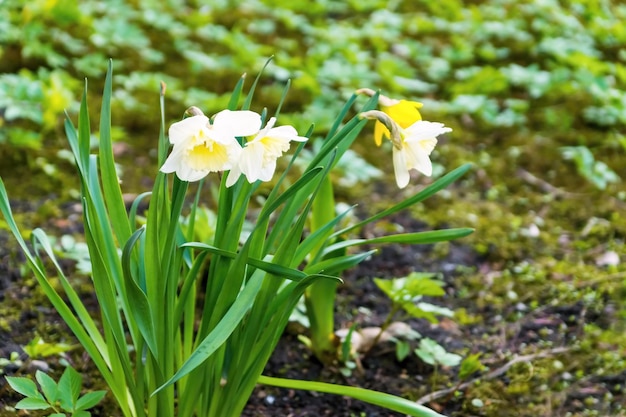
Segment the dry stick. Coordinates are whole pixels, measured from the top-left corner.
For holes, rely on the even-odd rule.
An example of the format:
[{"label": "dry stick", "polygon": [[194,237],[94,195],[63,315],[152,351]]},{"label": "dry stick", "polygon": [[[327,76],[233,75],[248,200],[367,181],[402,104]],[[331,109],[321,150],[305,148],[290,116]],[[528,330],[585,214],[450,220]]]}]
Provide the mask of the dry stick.
[{"label": "dry stick", "polygon": [[568,192],[556,187],[544,180],[521,168],[517,169],[517,175],[526,182],[539,188],[542,192],[550,193],[557,196],[564,197],[574,198],[583,196],[583,194],[577,193]]},{"label": "dry stick", "polygon": [[521,362],[526,362],[551,356],[569,351],[572,348],[560,347],[546,351],[528,355],[518,356],[514,358],[501,367],[492,371],[485,375],[451,388],[446,389],[433,392],[427,395],[422,397],[415,402],[418,404],[423,404],[431,402],[459,390],[464,390],[480,380],[488,380],[496,378],[505,373],[514,365]]}]

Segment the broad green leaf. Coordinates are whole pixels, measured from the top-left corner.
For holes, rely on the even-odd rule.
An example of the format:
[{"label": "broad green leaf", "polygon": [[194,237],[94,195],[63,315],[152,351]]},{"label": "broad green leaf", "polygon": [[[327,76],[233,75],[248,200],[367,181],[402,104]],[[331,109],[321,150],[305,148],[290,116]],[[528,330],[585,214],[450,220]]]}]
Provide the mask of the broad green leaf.
[{"label": "broad green leaf", "polygon": [[39,391],[34,381],[27,378],[21,377],[11,377],[7,376],[6,379],[12,389],[21,394],[27,397],[37,398],[43,400],[44,398]]},{"label": "broad green leaf", "polygon": [[398,340],[394,343],[396,343],[396,357],[399,362],[401,362],[407,357],[410,352],[410,346],[408,342],[403,340]]},{"label": "broad green leaf", "polygon": [[424,302],[420,302],[415,305],[421,310],[421,311],[428,314],[432,314],[440,316],[450,317],[450,318],[454,316],[454,312],[446,307],[441,307],[430,303]]},{"label": "broad green leaf", "polygon": [[416,417],[444,417],[444,416],[426,407],[400,397],[371,390],[355,387],[345,386],[327,383],[278,378],[261,375],[257,383],[290,389],[297,389],[327,393],[354,398],[361,401],[380,406],[390,410]]},{"label": "broad green leaf", "polygon": [[415,351],[416,355],[420,357],[425,362],[432,365],[455,366],[461,362],[461,356],[459,355],[447,352],[444,348],[435,341],[429,338],[425,338],[420,341],[420,345]]},{"label": "broad green leaf", "polygon": [[402,303],[402,308],[414,318],[421,318],[425,319],[434,324],[438,322],[437,316],[433,313],[426,311],[414,304],[408,302],[403,304]]},{"label": "broad green leaf", "polygon": [[58,395],[61,406],[67,411],[73,410],[80,393],[82,382],[82,378],[80,374],[71,367],[67,367],[58,382]]},{"label": "broad green leaf", "polygon": [[428,273],[415,273],[415,272],[406,277],[390,279],[386,279],[374,278],[375,284],[391,299],[396,303],[402,304],[406,302],[415,302],[419,296],[441,296],[446,293],[442,288],[443,282],[439,280],[435,279],[436,275]]},{"label": "broad green leaf", "polygon": [[50,406],[45,400],[38,398],[32,398],[28,397],[30,398],[25,398],[19,401],[15,406],[16,409],[31,410],[44,410],[50,408]]},{"label": "broad green leaf", "polygon": [[56,402],[58,393],[57,386],[56,382],[48,375],[42,371],[38,370],[35,375],[38,382],[45,397],[48,402],[52,404]]},{"label": "broad green leaf", "polygon": [[76,403],[75,409],[76,411],[87,410],[93,407],[99,403],[106,395],[107,391],[103,390],[99,390],[101,391],[96,391],[90,392],[80,397]]}]

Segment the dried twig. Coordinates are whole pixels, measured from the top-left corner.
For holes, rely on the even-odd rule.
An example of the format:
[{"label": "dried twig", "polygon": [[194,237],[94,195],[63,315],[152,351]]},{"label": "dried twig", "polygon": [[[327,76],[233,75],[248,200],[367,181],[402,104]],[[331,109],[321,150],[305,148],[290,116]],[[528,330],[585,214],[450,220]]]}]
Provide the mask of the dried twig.
[{"label": "dried twig", "polygon": [[544,180],[521,168],[519,168],[516,173],[520,178],[526,182],[539,188],[542,192],[550,193],[556,196],[563,197],[580,197],[584,194],[576,193],[572,193],[561,189],[556,187]]}]

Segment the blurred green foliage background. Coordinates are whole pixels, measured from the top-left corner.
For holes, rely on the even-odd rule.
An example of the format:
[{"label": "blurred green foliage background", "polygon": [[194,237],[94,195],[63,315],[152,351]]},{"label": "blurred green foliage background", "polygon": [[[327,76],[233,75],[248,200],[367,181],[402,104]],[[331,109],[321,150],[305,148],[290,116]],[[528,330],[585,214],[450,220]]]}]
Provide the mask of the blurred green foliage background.
[{"label": "blurred green foliage background", "polygon": [[88,76],[93,97],[99,96],[107,59],[112,57],[116,69],[114,123],[128,131],[152,130],[158,115],[156,110],[158,83],[161,79],[168,84],[169,117],[175,119],[192,103],[212,113],[224,107],[233,85],[244,71],[255,76],[269,56],[275,56],[265,75],[256,105],[276,106],[286,79],[293,80],[285,121],[305,130],[313,120],[321,131],[328,126],[345,97],[361,86],[380,89],[388,96],[414,98],[425,102],[425,117],[446,115],[473,122],[486,130],[498,128],[549,132],[565,136],[564,144],[599,146],[605,139],[594,140],[578,129],[592,128],[607,133],[606,138],[624,145],[626,138],[620,132],[626,123],[626,5],[604,0],[493,0],[489,1],[365,0],[192,1],[120,0],[76,2],[71,0],[0,1],[0,142],[33,149],[59,136],[63,110],[74,111],[84,78]]}]

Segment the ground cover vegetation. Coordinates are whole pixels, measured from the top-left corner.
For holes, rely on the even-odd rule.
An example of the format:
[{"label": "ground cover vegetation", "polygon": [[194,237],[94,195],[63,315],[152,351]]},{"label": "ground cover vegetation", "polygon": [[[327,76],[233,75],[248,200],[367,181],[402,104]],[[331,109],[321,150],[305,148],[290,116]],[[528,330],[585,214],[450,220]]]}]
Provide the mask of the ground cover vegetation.
[{"label": "ground cover vegetation", "polygon": [[[347,99],[359,88],[381,89],[386,96],[422,101],[424,119],[442,121],[453,129],[433,152],[433,178],[415,177],[402,192],[393,187],[392,166],[380,166],[381,152],[368,137],[356,143],[358,153],[333,176],[335,187],[349,205],[367,199],[369,206],[358,206],[357,215],[365,217],[416,192],[452,168],[471,161],[475,168],[456,184],[403,214],[363,230],[365,236],[448,227],[473,226],[477,232],[454,243],[440,243],[429,247],[391,246],[345,276],[345,284],[338,289],[337,328],[384,326],[389,313],[412,329],[361,356],[346,354],[345,364],[321,368],[289,331],[269,364],[267,375],[316,378],[392,388],[394,393],[427,404],[447,415],[591,416],[624,414],[626,369],[624,236],[626,232],[624,175],[626,110],[626,6],[610,1],[361,1],[262,1],[194,3],[143,1],[74,2],[60,1],[3,1],[0,12],[0,174],[9,188],[21,227],[49,226],[58,232],[58,245],[84,268],[84,248],[73,237],[80,223],[76,202],[79,186],[65,174],[73,171],[65,146],[62,111],[77,115],[84,77],[89,77],[91,117],[96,120],[108,57],[115,59],[112,102],[114,150],[126,163],[121,176],[125,193],[141,193],[157,164],[155,132],[160,80],[167,84],[165,120],[176,122],[190,104],[217,111],[226,107],[242,72],[257,74],[271,55],[275,56],[264,72],[253,106],[275,108],[289,79],[292,86],[281,111],[281,122],[305,133],[314,119],[316,135],[323,136]],[[62,373],[65,360],[80,368],[87,389],[103,389],[79,352],[62,345],[76,343],[56,320],[45,320],[51,309],[25,270],[7,232],[1,232],[0,372],[24,376],[35,373],[33,365]],[[263,387],[246,410],[247,415],[277,414],[273,406],[301,415],[321,415],[329,408],[345,415],[387,415],[376,409],[328,402],[322,397]],[[436,320],[406,317],[386,284],[377,285],[374,278],[396,279],[426,272],[439,282],[424,300],[440,309]],[[20,397],[0,382],[0,403],[7,413]],[[464,369],[448,354],[477,360],[483,365]],[[88,281],[76,273],[76,285],[87,297]],[[28,357],[22,349],[39,335],[45,342],[30,345]],[[314,136],[303,152],[319,149]]]}]

